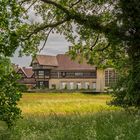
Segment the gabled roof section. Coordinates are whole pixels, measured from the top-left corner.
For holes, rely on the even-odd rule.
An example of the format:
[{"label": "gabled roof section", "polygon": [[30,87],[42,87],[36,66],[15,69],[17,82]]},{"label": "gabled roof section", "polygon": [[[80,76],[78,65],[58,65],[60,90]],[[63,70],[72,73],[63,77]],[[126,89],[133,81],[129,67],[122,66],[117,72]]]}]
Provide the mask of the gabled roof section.
[{"label": "gabled roof section", "polygon": [[32,69],[32,67],[20,67],[17,72],[18,74],[20,71],[26,76],[24,77],[31,78],[32,77],[34,73]]},{"label": "gabled roof section", "polygon": [[28,78],[31,78],[32,77],[34,73],[32,69],[32,67],[22,67],[22,69],[25,74]]},{"label": "gabled roof section", "polygon": [[58,64],[58,66],[57,70],[95,70],[95,66],[90,65],[85,62],[87,61],[85,61],[82,63],[80,63],[76,60],[71,60],[70,56],[69,56],[66,54],[60,54],[56,56],[57,58]]},{"label": "gabled roof section", "polygon": [[[35,61],[37,61],[40,65],[51,66],[58,66],[58,64],[56,56],[44,55],[37,55]],[[33,60],[33,62],[34,62],[34,61]]]},{"label": "gabled roof section", "polygon": [[22,74],[26,77],[28,76],[26,74],[22,67],[19,67],[18,71],[15,73]]}]

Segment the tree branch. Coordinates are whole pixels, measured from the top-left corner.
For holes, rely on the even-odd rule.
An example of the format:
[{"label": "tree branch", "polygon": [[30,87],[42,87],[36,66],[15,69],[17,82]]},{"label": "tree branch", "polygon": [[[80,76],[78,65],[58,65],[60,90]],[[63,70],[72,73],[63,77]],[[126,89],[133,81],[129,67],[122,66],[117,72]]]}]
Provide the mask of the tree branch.
[{"label": "tree branch", "polygon": [[[39,0],[47,4],[49,4],[63,11],[66,15],[66,17],[73,20],[79,24],[85,26],[87,28],[95,30],[99,32],[99,33],[103,33],[108,34],[110,33],[111,29],[112,28],[110,24],[106,25],[102,25],[100,20],[100,16],[96,15],[88,15],[79,13],[76,11],[75,11],[68,9],[64,6],[59,3],[54,1],[55,0]],[[76,0],[78,1],[72,4],[73,6],[77,4],[83,0]],[[115,33],[117,37],[118,32],[114,31],[114,35]],[[25,1],[31,1],[29,0],[22,0]]]},{"label": "tree branch", "polygon": [[[55,2],[51,0],[39,0],[48,4],[50,4],[61,10],[66,14],[68,15],[66,16],[70,19],[73,19],[74,20],[79,24],[91,29],[96,30],[100,31],[98,32],[103,32],[105,30],[103,25],[101,25],[99,20],[100,18],[99,16],[93,15],[87,15],[79,13],[78,12],[69,10],[63,6],[58,3]],[[77,1],[78,3],[80,2],[78,1]]]},{"label": "tree branch", "polygon": [[39,0],[35,0],[25,11],[26,12]]},{"label": "tree branch", "polygon": [[61,10],[68,15],[70,14],[69,10],[60,4],[56,2],[49,0],[41,0],[42,2],[53,5],[54,6]]},{"label": "tree branch", "polygon": [[78,1],[72,4],[71,4],[70,8],[74,7],[76,5],[81,2],[82,2],[82,0],[78,0]]},{"label": "tree branch", "polygon": [[[66,14],[66,18],[70,20],[72,20],[77,23],[83,26],[84,27],[91,29],[94,31],[95,30],[99,32],[99,33],[103,33],[108,35],[108,34],[115,34],[115,37],[117,37],[119,33],[119,32],[115,31],[117,30],[111,32],[111,33],[110,32],[113,25],[112,24],[114,23],[110,23],[106,25],[102,25],[100,20],[100,16],[96,15],[90,15],[82,14],[76,11],[65,8],[67,7],[59,3],[54,1],[55,0],[39,0],[47,4],[49,4],[57,8],[58,9],[62,10],[62,12]],[[50,26],[45,26],[47,27],[41,27],[41,29],[37,29],[33,32],[36,33],[39,31],[37,30],[42,30]],[[83,0],[76,0],[78,1],[73,4],[74,5],[78,4],[78,3]],[[22,0],[25,1],[30,1],[28,0]],[[29,36],[29,37],[33,35],[32,34],[30,35]],[[52,26],[56,26],[58,25],[54,25]]]},{"label": "tree branch", "polygon": [[47,28],[53,28],[58,26],[66,22],[67,21],[69,21],[69,19],[67,18],[61,21],[55,22],[57,23],[51,23],[53,24],[49,23],[51,24],[41,25],[41,26],[36,28],[35,30],[30,33],[29,34],[25,39],[22,40],[26,40],[29,39],[32,35],[36,34],[41,31]]},{"label": "tree branch", "polygon": [[46,38],[42,47],[40,48],[39,53],[43,50],[45,46],[47,41],[50,34],[53,29],[53,27],[52,27],[47,34]]},{"label": "tree branch", "polygon": [[98,51],[102,51],[102,52],[107,49],[110,45],[110,43],[108,43],[104,48],[100,48],[96,50]]},{"label": "tree branch", "polygon": [[94,43],[91,47],[90,50],[92,51],[95,46],[97,43],[99,38],[99,34],[98,34]]}]

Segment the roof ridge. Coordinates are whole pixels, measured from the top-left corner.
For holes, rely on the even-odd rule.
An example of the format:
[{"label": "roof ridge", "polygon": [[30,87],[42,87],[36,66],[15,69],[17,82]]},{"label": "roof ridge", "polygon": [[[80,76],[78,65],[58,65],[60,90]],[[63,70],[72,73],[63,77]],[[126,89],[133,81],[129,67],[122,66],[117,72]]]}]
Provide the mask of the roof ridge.
[{"label": "roof ridge", "polygon": [[41,54],[36,55],[39,56],[46,56],[55,57],[57,55],[53,55]]}]

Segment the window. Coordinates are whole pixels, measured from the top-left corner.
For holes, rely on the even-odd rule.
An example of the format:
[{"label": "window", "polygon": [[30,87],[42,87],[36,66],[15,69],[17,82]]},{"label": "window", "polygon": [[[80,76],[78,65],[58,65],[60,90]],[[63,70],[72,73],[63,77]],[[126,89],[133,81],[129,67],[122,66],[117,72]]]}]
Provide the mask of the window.
[{"label": "window", "polygon": [[75,76],[83,76],[83,73],[81,72],[77,72],[76,71]]},{"label": "window", "polygon": [[92,72],[91,71],[90,75],[95,78],[96,78],[96,71]]},{"label": "window", "polygon": [[113,86],[116,82],[117,78],[117,74],[115,70],[113,69],[106,69],[105,72],[105,85],[106,87],[111,86]]},{"label": "window", "polygon": [[67,89],[67,83],[66,82],[62,82],[61,85],[62,90],[63,89]]},{"label": "window", "polygon": [[74,89],[74,84],[75,83],[71,82],[68,84],[70,85],[70,89]]},{"label": "window", "polygon": [[61,72],[61,76],[64,77],[66,76],[66,72]]},{"label": "window", "polygon": [[77,89],[81,89],[81,83],[79,81],[77,84]]},{"label": "window", "polygon": [[74,77],[75,75],[75,73],[73,72],[68,72],[66,73],[67,77]]},{"label": "window", "polygon": [[85,82],[85,89],[90,89],[90,85],[89,82]]},{"label": "window", "polygon": [[38,87],[41,88],[49,88],[49,82],[47,81],[38,81],[37,84]]},{"label": "window", "polygon": [[58,73],[56,72],[51,72],[51,77],[54,78],[58,78]]},{"label": "window", "polygon": [[39,72],[38,70],[38,75],[40,76],[44,76],[44,71],[40,70]]},{"label": "window", "polygon": [[84,72],[83,75],[84,77],[95,78],[96,78],[96,71],[91,71],[93,72],[88,71],[90,72]]},{"label": "window", "polygon": [[45,70],[45,75],[49,76],[50,74],[50,70]]},{"label": "window", "polygon": [[44,87],[44,82],[42,81],[38,81],[37,83],[37,87],[41,88]]},{"label": "window", "polygon": [[44,82],[42,81],[40,81],[39,84],[40,87],[44,86]]}]

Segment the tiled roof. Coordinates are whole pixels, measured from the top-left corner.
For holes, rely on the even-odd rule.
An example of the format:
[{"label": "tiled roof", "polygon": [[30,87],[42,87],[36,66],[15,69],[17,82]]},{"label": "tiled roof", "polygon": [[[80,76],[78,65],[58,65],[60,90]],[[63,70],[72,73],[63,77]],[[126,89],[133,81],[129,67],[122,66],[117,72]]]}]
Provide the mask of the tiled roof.
[{"label": "tiled roof", "polygon": [[58,56],[57,54],[58,68],[56,69],[61,70],[95,70],[95,67],[90,65],[85,62],[87,61],[85,61],[81,63],[80,63],[76,60],[71,60],[70,56],[69,56],[65,54],[59,54]]},{"label": "tiled roof", "polygon": [[36,83],[35,78],[25,78],[18,81],[21,83],[24,84],[35,84]]},{"label": "tiled roof", "polygon": [[23,70],[24,74],[28,77],[32,77],[32,76],[34,73],[31,67],[22,67],[21,69]]},{"label": "tiled roof", "polygon": [[56,56],[42,55],[37,55],[36,60],[37,58],[38,63],[41,65],[54,66],[58,66],[58,65],[57,61]]},{"label": "tiled roof", "polygon": [[85,61],[82,63],[80,63],[76,60],[71,60],[70,56],[69,56],[66,54],[58,54],[57,56],[41,55],[37,55],[36,59],[40,65],[52,66],[56,66],[56,69],[59,70],[95,70],[95,66],[92,66],[86,63],[86,61]]}]

